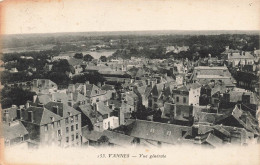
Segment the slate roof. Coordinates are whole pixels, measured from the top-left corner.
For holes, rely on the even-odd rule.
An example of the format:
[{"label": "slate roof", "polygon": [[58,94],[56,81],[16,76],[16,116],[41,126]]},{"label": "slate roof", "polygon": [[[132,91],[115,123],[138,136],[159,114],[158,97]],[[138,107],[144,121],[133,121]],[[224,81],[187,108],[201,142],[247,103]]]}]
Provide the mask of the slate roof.
[{"label": "slate roof", "polygon": [[231,91],[229,92],[230,96],[230,102],[235,102],[242,101],[242,95],[249,95],[250,97],[250,103],[253,104],[257,104],[258,102],[258,100],[256,94],[252,92],[243,92],[235,91]]},{"label": "slate roof", "polygon": [[119,133],[107,130],[104,130],[103,133],[103,135],[107,136],[109,138],[109,142],[115,144],[119,146],[125,147],[131,145],[132,141],[133,143],[134,138],[135,137],[133,137]]},{"label": "slate roof", "polygon": [[71,66],[81,65],[85,64],[83,60],[82,59],[70,58],[69,57],[68,62]]},{"label": "slate roof", "polygon": [[[100,89],[100,88],[93,84],[86,84],[86,96],[89,97],[93,97],[98,95],[102,95],[106,93],[105,91]],[[98,93],[95,92],[98,91]]]},{"label": "slate roof", "polygon": [[95,114],[95,112],[93,108],[90,104],[84,104],[86,105],[81,105],[78,107],[82,110],[80,111],[91,120],[92,124],[94,124],[98,121],[96,120],[101,121],[103,121],[103,116],[102,118],[101,114],[97,113],[97,117],[91,115],[91,114]]},{"label": "slate roof", "polygon": [[115,108],[120,108],[122,104],[119,100],[113,100],[109,99],[108,102],[108,104],[114,104]]},{"label": "slate roof", "polygon": [[[61,118],[60,116],[50,111],[45,108],[41,107],[30,106],[30,107],[26,109],[27,113],[28,111],[32,111],[33,113],[33,123],[37,125],[42,125],[46,124],[51,123],[53,122],[51,118],[52,116],[53,118],[53,120],[56,121],[60,120]],[[26,112],[23,117],[23,121],[28,121],[28,116]]]},{"label": "slate roof", "polygon": [[178,125],[169,124],[154,122],[142,120],[130,120],[126,122],[128,123],[132,123],[128,125],[128,130],[127,135],[143,139],[158,141],[171,144],[181,143],[181,139],[186,137],[187,135],[191,135],[191,131],[192,129],[191,127]]},{"label": "slate roof", "polygon": [[37,101],[38,101],[43,104],[46,104],[51,101],[51,95],[49,94],[43,94],[41,95],[37,95]]},{"label": "slate roof", "polygon": [[244,111],[241,109],[239,109],[237,105],[236,105],[232,112],[233,113],[229,116],[225,116],[227,117],[222,120],[219,120],[218,123],[221,123],[226,120],[230,120],[230,117],[233,117],[242,127],[251,132],[255,134],[259,135],[259,129],[257,120],[248,112]]},{"label": "slate roof", "polygon": [[58,111],[63,113],[59,113],[59,116],[64,117],[68,117],[68,115],[69,111],[71,115],[76,115],[80,114],[80,112],[71,107],[66,104],[57,102],[50,102],[45,105],[43,106],[46,108],[50,110],[51,112],[53,108],[53,107],[57,107],[62,111]]},{"label": "slate roof", "polygon": [[114,85],[110,85],[106,84],[102,86],[101,89],[106,91],[111,90],[115,90],[114,87]]},{"label": "slate roof", "polygon": [[246,53],[245,51],[241,52],[241,55],[240,52],[236,52],[231,54],[229,54],[228,60],[239,59],[254,59],[255,58],[251,52],[246,51]]},{"label": "slate roof", "polygon": [[209,133],[206,139],[205,140],[205,141],[215,147],[218,147],[222,145],[223,144],[221,139],[211,133]]},{"label": "slate roof", "polygon": [[96,104],[98,108],[97,107],[97,111],[102,115],[109,114],[114,110],[111,110],[109,107],[104,104],[104,102],[97,102]]},{"label": "slate roof", "polygon": [[89,131],[87,127],[83,127],[82,130],[82,136],[87,139],[90,140],[94,141],[98,141],[98,139],[104,134],[102,132],[94,131],[96,130]]},{"label": "slate roof", "polygon": [[5,139],[14,139],[18,137],[23,136],[27,134],[28,134],[28,132],[24,126],[20,121],[15,121],[11,123],[9,127],[9,124],[5,123],[2,124],[3,128],[3,132],[2,132]]}]

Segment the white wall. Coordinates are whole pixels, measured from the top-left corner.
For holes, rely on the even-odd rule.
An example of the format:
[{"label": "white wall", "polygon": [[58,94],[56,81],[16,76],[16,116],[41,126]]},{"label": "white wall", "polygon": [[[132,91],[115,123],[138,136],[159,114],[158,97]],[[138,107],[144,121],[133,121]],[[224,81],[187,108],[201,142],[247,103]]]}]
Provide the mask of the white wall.
[{"label": "white wall", "polygon": [[109,128],[108,125],[109,127],[109,122],[110,124],[110,128],[113,129],[119,127],[119,118],[114,116],[110,117],[106,119],[103,120],[103,129],[106,130]]},{"label": "white wall", "polygon": [[189,92],[189,105],[193,104],[194,106],[198,106],[199,104],[199,100],[200,92],[201,88],[192,89],[192,87]]}]

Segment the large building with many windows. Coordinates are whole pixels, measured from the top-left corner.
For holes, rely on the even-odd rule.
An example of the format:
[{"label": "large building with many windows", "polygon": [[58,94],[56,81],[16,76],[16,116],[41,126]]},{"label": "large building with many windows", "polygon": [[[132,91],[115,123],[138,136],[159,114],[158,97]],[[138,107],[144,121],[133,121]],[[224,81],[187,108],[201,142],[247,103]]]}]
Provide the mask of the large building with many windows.
[{"label": "large building with many windows", "polygon": [[69,106],[65,104],[58,102],[50,102],[44,105],[40,104],[36,106],[32,105],[26,108],[17,110],[18,115],[20,119],[28,131],[29,133],[29,138],[36,143],[41,146],[48,145],[53,145],[63,147],[67,147],[80,146],[82,141],[81,124],[81,113]]}]

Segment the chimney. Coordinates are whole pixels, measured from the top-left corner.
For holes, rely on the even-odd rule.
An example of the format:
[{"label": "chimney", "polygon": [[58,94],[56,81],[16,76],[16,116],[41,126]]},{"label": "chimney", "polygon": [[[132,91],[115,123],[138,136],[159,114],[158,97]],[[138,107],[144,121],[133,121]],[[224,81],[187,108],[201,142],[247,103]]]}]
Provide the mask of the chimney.
[{"label": "chimney", "polygon": [[90,84],[90,82],[88,81],[86,81],[85,84]]},{"label": "chimney", "polygon": [[26,109],[30,107],[30,106],[29,102],[26,102],[25,107]]},{"label": "chimney", "polygon": [[69,92],[75,92],[75,85],[74,84],[70,84],[69,87],[70,87]]},{"label": "chimney", "polygon": [[97,111],[99,110],[99,108],[97,104],[98,103],[93,103],[94,110]]},{"label": "chimney", "polygon": [[242,103],[246,104],[250,104],[250,95],[245,95],[245,93],[243,93],[242,98]]},{"label": "chimney", "polygon": [[123,109],[120,107],[119,112],[119,116],[118,114],[119,120],[119,125],[124,125],[125,123],[125,118]]},{"label": "chimney", "polygon": [[10,122],[9,113],[7,110],[5,113],[4,111],[4,117],[3,118],[5,122]]},{"label": "chimney", "polygon": [[172,124],[176,115],[176,105],[174,102],[172,105],[171,103],[170,110],[170,121]]},{"label": "chimney", "polygon": [[36,103],[37,95],[34,95],[33,98],[33,102]]},{"label": "chimney", "polygon": [[28,121],[30,122],[34,122],[33,119],[33,112],[32,111],[28,111]]},{"label": "chimney", "polygon": [[17,109],[16,112],[17,118],[18,120],[21,119],[21,109]]},{"label": "chimney", "polygon": [[39,103],[38,102],[37,107],[43,107],[45,106],[41,103]]},{"label": "chimney", "polygon": [[230,102],[230,94],[228,93],[224,93],[223,96],[223,101],[226,102]]},{"label": "chimney", "polygon": [[87,84],[84,84],[83,87],[83,95],[86,96],[86,90],[87,92],[86,85]]},{"label": "chimney", "polygon": [[192,103],[189,107],[189,116],[190,118],[194,116],[193,108],[193,104]]},{"label": "chimney", "polygon": [[56,99],[54,95],[55,94],[51,94],[51,99],[54,103],[56,100]]},{"label": "chimney", "polygon": [[73,93],[71,91],[69,94],[69,99],[72,100],[73,100]]}]

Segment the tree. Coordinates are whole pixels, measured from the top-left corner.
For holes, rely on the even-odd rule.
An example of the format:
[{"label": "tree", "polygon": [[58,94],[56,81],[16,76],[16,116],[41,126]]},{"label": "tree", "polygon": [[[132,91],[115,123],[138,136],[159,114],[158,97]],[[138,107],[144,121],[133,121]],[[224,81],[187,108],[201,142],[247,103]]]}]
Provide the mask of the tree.
[{"label": "tree", "polygon": [[52,71],[55,72],[65,73],[66,72],[70,72],[71,70],[70,66],[67,60],[60,60],[58,61],[53,63]]},{"label": "tree", "polygon": [[32,100],[34,95],[37,93],[29,91],[28,90],[24,90],[21,88],[16,87],[12,88],[8,87],[4,87],[1,92],[1,100],[2,108],[7,108],[11,106],[13,104],[18,106],[20,105],[24,105],[28,100]]},{"label": "tree", "polygon": [[101,56],[100,59],[102,62],[107,62],[107,57],[105,56]]},{"label": "tree", "polygon": [[70,81],[70,79],[66,73],[52,72],[48,75],[48,76],[47,78],[54,82],[60,87],[65,87],[65,88],[69,85]]},{"label": "tree", "polygon": [[74,58],[81,59],[83,58],[83,54],[81,53],[75,53]]},{"label": "tree", "polygon": [[90,54],[86,54],[83,58],[83,60],[89,62],[93,60],[94,59]]},{"label": "tree", "polygon": [[105,80],[103,76],[97,72],[91,72],[89,73],[85,73],[82,75],[78,75],[74,76],[72,80],[74,84],[77,83],[86,83],[84,82],[88,81],[92,84],[98,85],[98,83],[101,83],[102,84]]}]

